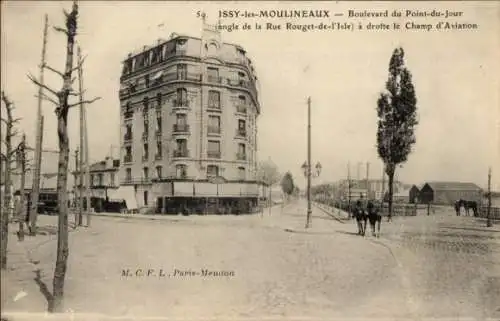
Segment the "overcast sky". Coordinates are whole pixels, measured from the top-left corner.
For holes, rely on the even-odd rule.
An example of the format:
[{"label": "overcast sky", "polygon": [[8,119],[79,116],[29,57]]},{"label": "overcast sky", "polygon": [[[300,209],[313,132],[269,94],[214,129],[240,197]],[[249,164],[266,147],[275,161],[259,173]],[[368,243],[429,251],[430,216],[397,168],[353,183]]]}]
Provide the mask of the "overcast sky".
[{"label": "overcast sky", "polygon": [[[334,181],[345,177],[348,160],[352,165],[352,175],[356,176],[356,162],[370,162],[370,177],[381,177],[381,162],[377,156],[375,145],[376,125],[376,100],[386,81],[388,64],[392,51],[399,45],[406,51],[406,64],[412,73],[418,101],[419,124],[416,133],[417,142],[408,161],[398,172],[399,180],[416,184],[429,180],[471,181],[485,187],[488,167],[493,166],[493,186],[500,190],[500,157],[499,50],[500,12],[498,2],[410,2],[406,3],[386,2],[325,3],[243,2],[110,2],[84,1],[80,4],[79,33],[78,40],[84,53],[88,55],[84,69],[84,82],[88,96],[99,96],[103,99],[88,107],[90,152],[92,161],[100,160],[110,153],[110,145],[119,145],[119,104],[118,93],[121,62],[130,51],[155,42],[159,38],[168,38],[172,31],[199,37],[201,22],[196,16],[198,9],[207,12],[209,22],[216,22],[219,9],[315,9],[346,13],[348,9],[431,9],[439,7],[464,12],[462,20],[479,24],[479,30],[438,32],[412,31],[384,31],[344,32],[322,31],[236,31],[222,33],[223,41],[241,44],[254,62],[260,82],[262,113],[259,119],[259,159],[273,159],[282,172],[290,170],[300,185],[304,184],[300,166],[305,161],[307,148],[306,123],[307,116],[306,97],[312,96],[312,160],[322,162],[323,171],[315,183]],[[21,126],[33,146],[36,111],[36,89],[26,76],[29,71],[38,75],[42,41],[43,15],[47,12],[51,25],[63,25],[62,8],[70,10],[71,2],[42,2],[2,1],[1,87],[16,104],[18,116],[23,118]],[[63,70],[65,49],[64,36],[50,29],[46,59],[52,67]],[[44,148],[57,148],[56,124],[53,105],[44,102],[45,123]],[[70,111],[70,142],[72,150],[78,145],[78,109]],[[46,83],[60,89],[59,79],[46,71]],[[266,20],[255,18],[244,20],[252,24]],[[236,20],[226,19],[221,23],[230,24]],[[417,23],[427,22],[421,18],[414,18]]]}]

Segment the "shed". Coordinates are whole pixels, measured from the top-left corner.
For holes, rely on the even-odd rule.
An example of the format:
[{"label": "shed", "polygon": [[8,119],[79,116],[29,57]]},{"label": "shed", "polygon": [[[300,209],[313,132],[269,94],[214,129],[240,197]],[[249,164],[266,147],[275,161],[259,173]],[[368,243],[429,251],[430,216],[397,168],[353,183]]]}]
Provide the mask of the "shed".
[{"label": "shed", "polygon": [[444,205],[454,204],[456,200],[461,199],[469,201],[475,201],[480,202],[482,195],[482,189],[474,183],[466,182],[429,182],[424,184],[420,190],[419,197],[421,202],[425,204],[430,203]]},{"label": "shed", "polygon": [[409,203],[418,203],[419,201],[419,195],[420,189],[415,185],[413,185],[409,190]]}]

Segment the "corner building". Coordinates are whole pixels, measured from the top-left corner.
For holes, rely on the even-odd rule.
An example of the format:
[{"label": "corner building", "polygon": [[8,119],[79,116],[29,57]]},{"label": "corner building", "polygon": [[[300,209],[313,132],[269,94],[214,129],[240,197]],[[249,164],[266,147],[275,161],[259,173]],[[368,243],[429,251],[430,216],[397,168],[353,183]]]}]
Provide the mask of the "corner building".
[{"label": "corner building", "polygon": [[138,208],[148,208],[160,213],[228,213],[252,211],[257,205],[259,190],[256,180],[257,160],[257,118],[260,113],[256,77],[251,61],[242,47],[222,42],[220,34],[214,26],[204,24],[201,38],[172,34],[168,41],[161,40],[155,45],[129,55],[124,61],[119,96],[121,108],[121,164],[120,169],[121,185],[133,186]]}]

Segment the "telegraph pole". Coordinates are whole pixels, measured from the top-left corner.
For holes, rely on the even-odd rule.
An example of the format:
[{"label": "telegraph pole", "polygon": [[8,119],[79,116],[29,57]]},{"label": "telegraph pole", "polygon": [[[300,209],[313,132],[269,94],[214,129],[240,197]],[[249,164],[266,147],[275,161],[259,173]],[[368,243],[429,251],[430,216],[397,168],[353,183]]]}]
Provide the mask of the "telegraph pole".
[{"label": "telegraph pole", "polygon": [[[30,235],[36,235],[36,222],[38,210],[39,191],[40,185],[41,165],[42,153],[43,131],[43,115],[42,111],[43,91],[43,86],[38,86],[38,99],[37,116],[36,131],[35,160],[32,186],[31,201],[31,205],[29,214],[30,228]],[[39,67],[39,74],[40,72],[39,80],[41,84],[44,84],[44,71],[45,67],[46,51],[48,28],[48,15],[45,13],[45,18],[41,59],[41,63]]]},{"label": "telegraph pole", "polygon": [[350,162],[348,162],[347,168],[347,172],[348,190],[348,217],[351,218],[351,183],[350,166]]},{"label": "telegraph pole", "polygon": [[73,228],[76,229],[78,222],[79,213],[76,209],[76,207],[80,208],[80,203],[82,202],[81,193],[81,189],[79,186],[79,182],[81,185],[80,174],[80,170],[81,172],[79,161],[79,149],[78,147],[75,151],[75,168],[74,189],[74,199],[75,211],[74,215],[75,219]]},{"label": "telegraph pole", "polygon": [[491,214],[491,168],[490,166],[488,173],[488,198],[487,217],[487,227],[492,227]]},{"label": "telegraph pole", "polygon": [[311,206],[311,99],[309,96],[307,101],[308,107],[308,114],[307,137],[307,169],[306,167],[307,173],[307,219],[305,227],[307,229],[310,225],[312,211]]}]

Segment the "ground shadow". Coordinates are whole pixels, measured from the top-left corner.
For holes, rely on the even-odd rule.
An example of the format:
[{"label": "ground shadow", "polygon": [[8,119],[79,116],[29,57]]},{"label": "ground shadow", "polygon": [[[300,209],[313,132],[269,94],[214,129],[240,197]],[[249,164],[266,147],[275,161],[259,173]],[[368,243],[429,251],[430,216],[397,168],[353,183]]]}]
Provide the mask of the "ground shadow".
[{"label": "ground shadow", "polygon": [[302,230],[298,230],[286,228],[283,230],[286,232],[298,234],[302,234],[319,235],[333,235],[333,233],[331,232],[317,232]]},{"label": "ground shadow", "polygon": [[54,299],[52,294],[49,290],[46,284],[42,281],[41,276],[41,271],[42,270],[38,269],[34,271],[35,275],[36,275],[34,279],[35,283],[39,286],[40,291],[44,296],[46,299],[48,303],[48,311],[53,311]]},{"label": "ground shadow", "polygon": [[358,236],[360,235],[356,232],[341,231],[337,230],[336,232],[341,234],[350,235]]},{"label": "ground shadow", "polygon": [[463,227],[445,226],[440,226],[443,228],[449,229],[464,230],[474,231],[485,232],[491,232],[500,233],[500,231],[488,229],[489,228],[480,229],[482,228],[464,227]]}]

